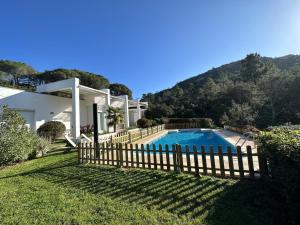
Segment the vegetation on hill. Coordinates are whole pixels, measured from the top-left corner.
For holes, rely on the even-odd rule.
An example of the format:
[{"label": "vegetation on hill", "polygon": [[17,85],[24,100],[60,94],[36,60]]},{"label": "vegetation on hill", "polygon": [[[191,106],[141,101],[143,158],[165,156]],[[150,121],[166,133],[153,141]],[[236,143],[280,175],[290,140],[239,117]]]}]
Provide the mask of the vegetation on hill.
[{"label": "vegetation on hill", "polygon": [[24,63],[20,62],[5,60],[0,60],[0,78],[4,79],[5,80],[10,79],[10,77],[11,77],[14,84],[18,85],[20,84],[19,80],[20,76],[25,75],[32,75],[37,73],[37,71],[31,67],[31,66]]},{"label": "vegetation on hill", "polygon": [[111,94],[115,96],[126,95],[128,95],[128,98],[131,99],[132,99],[132,92],[128,87],[123,84],[115,83],[111,84],[110,83],[109,87]]},{"label": "vegetation on hill", "polygon": [[264,128],[270,125],[274,125],[283,124],[289,122],[296,124],[300,124],[300,56],[293,55],[277,58],[270,58],[262,57],[257,54],[249,54],[245,59],[215,68],[197,76],[188,79],[177,84],[173,87],[154,94],[151,93],[143,95],[143,101],[149,101],[149,110],[145,113],[148,118],[172,117],[179,118],[212,118],[217,125],[231,125],[235,126],[254,125],[260,128]]},{"label": "vegetation on hill", "polygon": [[46,71],[39,73],[30,66],[24,63],[6,60],[0,60],[0,85],[5,86],[20,88],[27,90],[32,90],[38,85],[42,83],[46,83],[58,81],[67,79],[72,78],[79,78],[81,84],[95,89],[99,89],[110,88],[113,95],[127,95],[132,99],[132,91],[128,87],[123,84],[110,84],[108,79],[101,75],[79,70],[75,69],[65,69],[61,68],[49,71]]}]

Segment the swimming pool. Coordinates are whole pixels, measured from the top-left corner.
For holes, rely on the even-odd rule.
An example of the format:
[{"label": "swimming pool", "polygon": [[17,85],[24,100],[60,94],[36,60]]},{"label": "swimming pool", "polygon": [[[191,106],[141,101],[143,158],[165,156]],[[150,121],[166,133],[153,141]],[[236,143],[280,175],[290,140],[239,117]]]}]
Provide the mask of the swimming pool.
[{"label": "swimming pool", "polygon": [[186,145],[189,145],[191,150],[194,144],[195,145],[197,146],[198,151],[200,151],[201,147],[201,146],[205,146],[206,152],[208,152],[210,146],[213,146],[215,152],[219,151],[218,150],[218,146],[222,146],[223,153],[224,151],[225,153],[227,148],[229,145],[234,153],[237,149],[235,147],[220,136],[214,132],[210,130],[200,131],[202,130],[181,130],[177,131],[170,131],[165,135],[154,140],[150,143],[151,145],[155,144],[155,146],[157,150],[160,144],[164,147],[167,143],[171,148],[171,145],[176,144],[182,145],[182,149],[184,149]]}]

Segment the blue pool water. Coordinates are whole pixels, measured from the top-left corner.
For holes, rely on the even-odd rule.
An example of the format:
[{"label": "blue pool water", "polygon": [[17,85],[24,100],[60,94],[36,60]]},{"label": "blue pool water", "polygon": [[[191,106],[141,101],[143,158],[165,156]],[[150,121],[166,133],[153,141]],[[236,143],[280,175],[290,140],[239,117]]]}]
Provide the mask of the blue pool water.
[{"label": "blue pool water", "polygon": [[210,146],[213,146],[215,152],[219,151],[218,150],[218,146],[222,146],[223,153],[227,151],[227,148],[229,145],[234,153],[236,150],[234,146],[218,135],[212,131],[199,131],[201,130],[192,131],[188,131],[168,132],[167,134],[151,142],[150,145],[155,144],[157,150],[159,146],[160,143],[163,147],[167,144],[168,144],[170,149],[173,144],[178,144],[182,146],[182,149],[184,149],[186,145],[189,145],[191,150],[194,144],[195,145],[197,146],[198,151],[200,151],[202,145],[206,147],[205,148],[206,152],[208,152]]}]

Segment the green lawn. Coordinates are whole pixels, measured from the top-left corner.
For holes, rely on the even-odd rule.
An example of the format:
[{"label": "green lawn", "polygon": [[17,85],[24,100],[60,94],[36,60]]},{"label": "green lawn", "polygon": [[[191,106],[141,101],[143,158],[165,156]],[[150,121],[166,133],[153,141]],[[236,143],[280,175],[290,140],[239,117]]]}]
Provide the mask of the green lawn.
[{"label": "green lawn", "polygon": [[157,171],[134,169],[128,170],[105,166],[83,165],[78,165],[76,161],[76,152],[65,154],[61,153],[30,161],[0,170],[0,224],[7,224],[150,224],[220,224],[224,225],[255,224],[265,225],[280,221],[280,210],[268,189],[266,184],[262,182],[225,180],[207,177],[198,178],[188,175],[181,175]]}]

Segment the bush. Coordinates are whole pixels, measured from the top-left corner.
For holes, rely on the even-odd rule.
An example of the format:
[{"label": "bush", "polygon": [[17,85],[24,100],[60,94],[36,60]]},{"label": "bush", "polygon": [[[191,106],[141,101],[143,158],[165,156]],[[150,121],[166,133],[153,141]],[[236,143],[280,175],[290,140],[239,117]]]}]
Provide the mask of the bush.
[{"label": "bush", "polygon": [[28,159],[28,158],[36,149],[37,142],[38,138],[31,130],[29,130],[25,124],[25,120],[16,112],[11,110],[6,107],[2,107],[0,110],[0,165],[6,165]]},{"label": "bush", "polygon": [[62,122],[56,121],[49,121],[40,126],[37,131],[38,135],[42,137],[46,138],[51,141],[60,137],[63,135],[66,129],[64,124]]},{"label": "bush", "polygon": [[144,118],[142,118],[137,121],[137,126],[140,128],[147,128],[152,126],[153,122],[152,120]]},{"label": "bush", "polygon": [[84,134],[88,136],[92,136],[94,131],[94,125],[89,125],[89,124],[85,126],[81,126],[80,129],[80,133],[83,134]]},{"label": "bush", "polygon": [[34,151],[30,154],[28,158],[31,159],[32,159],[46,155],[49,150],[50,152],[51,144],[47,139],[46,139],[42,137],[38,137],[37,141],[37,145]]},{"label": "bush", "polygon": [[213,120],[209,118],[168,118],[170,119],[165,119],[165,122],[168,123],[198,123],[198,127],[203,128],[213,128],[214,126]]},{"label": "bush", "polygon": [[258,139],[259,147],[266,158],[268,162],[269,168],[271,172],[272,180],[276,184],[273,186],[277,187],[278,192],[285,200],[286,208],[289,213],[293,223],[300,224],[300,221],[298,217],[297,211],[300,207],[300,138],[300,130],[289,130],[285,128],[277,128],[269,132],[264,132]]}]

